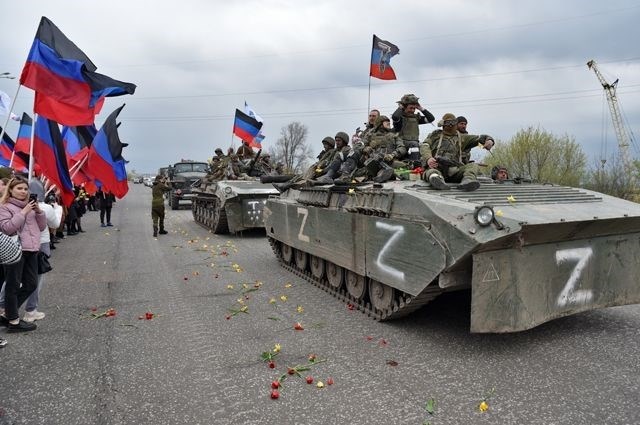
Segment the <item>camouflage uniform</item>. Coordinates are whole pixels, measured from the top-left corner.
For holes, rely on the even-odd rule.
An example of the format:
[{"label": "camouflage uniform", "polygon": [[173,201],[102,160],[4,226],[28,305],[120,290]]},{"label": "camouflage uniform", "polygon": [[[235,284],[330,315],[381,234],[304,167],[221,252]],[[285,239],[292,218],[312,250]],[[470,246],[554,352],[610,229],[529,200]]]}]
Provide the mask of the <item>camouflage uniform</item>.
[{"label": "camouflage uniform", "polygon": [[326,173],[316,181],[323,183],[333,183],[334,179],[339,180],[343,182],[350,181],[354,172],[356,171],[360,156],[361,155],[360,150],[351,149],[348,144],[349,142],[349,136],[344,132],[338,132],[334,138],[342,140],[342,145],[336,147],[335,152],[329,165],[326,169]]},{"label": "camouflage uniform", "polygon": [[[401,161],[406,156],[407,150],[401,138],[390,129],[385,128],[383,122],[389,122],[389,118],[385,116],[379,116],[376,120],[373,129],[364,140],[364,145],[362,161],[363,165],[356,173],[357,176],[366,176],[371,179],[377,176],[382,169],[390,169],[381,164],[381,161],[395,169],[405,167],[405,163]],[[387,175],[385,181],[389,179],[393,175]]]},{"label": "camouflage uniform", "polygon": [[404,143],[407,150],[408,159],[411,161],[417,161],[419,158],[419,125],[433,122],[435,118],[427,109],[423,108],[421,110],[424,115],[416,113],[406,113],[404,109],[408,105],[415,105],[419,106],[419,98],[412,94],[403,95],[401,100],[397,102],[400,106],[392,115],[393,128]]},{"label": "camouflage uniform", "polygon": [[[464,151],[469,150],[479,144],[484,144],[487,139],[493,139],[489,136],[485,135],[476,135],[462,134],[454,129],[450,131],[437,130],[431,133],[420,146],[421,161],[423,165],[427,169],[422,176],[424,180],[429,181],[429,177],[435,174],[442,176],[446,182],[454,182],[458,183],[465,180],[477,181],[477,175],[480,174],[479,167],[474,163],[463,164],[462,160]],[[436,169],[428,168],[427,161],[433,157],[441,157],[462,164],[461,166],[456,166],[446,167],[440,164]]]},{"label": "camouflage uniform", "polygon": [[151,213],[153,225],[153,236],[156,237],[158,233],[163,234],[167,233],[164,228],[165,209],[164,204],[164,192],[170,191],[171,187],[165,183],[160,175],[157,175],[152,185],[152,204]]}]

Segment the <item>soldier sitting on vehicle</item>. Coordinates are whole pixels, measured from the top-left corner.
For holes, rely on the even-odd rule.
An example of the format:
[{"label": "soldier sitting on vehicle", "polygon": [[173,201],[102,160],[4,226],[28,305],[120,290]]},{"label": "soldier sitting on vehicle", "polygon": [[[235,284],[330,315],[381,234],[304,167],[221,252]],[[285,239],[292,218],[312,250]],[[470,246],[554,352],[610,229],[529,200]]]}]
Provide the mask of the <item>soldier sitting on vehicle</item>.
[{"label": "soldier sitting on vehicle", "polygon": [[302,187],[312,185],[314,180],[323,175],[327,172],[327,168],[331,163],[336,153],[335,145],[336,145],[334,138],[327,136],[322,141],[323,149],[317,157],[318,161],[311,166],[305,173],[304,175],[297,175],[288,181],[281,183],[273,183],[275,188],[282,192],[292,187]]},{"label": "soldier sitting on vehicle", "polygon": [[338,132],[335,137],[336,151],[330,163],[326,168],[326,173],[316,180],[319,183],[334,183],[334,179],[340,182],[351,182],[352,174],[356,171],[360,155],[359,151],[353,150],[349,147],[349,137],[347,133],[343,132]]},{"label": "soldier sitting on vehicle", "polygon": [[472,191],[478,189],[480,185],[476,177],[480,173],[478,165],[474,163],[462,164],[462,154],[466,149],[480,145],[489,151],[494,145],[493,137],[486,135],[476,135],[462,134],[456,129],[457,121],[455,114],[447,113],[438,124],[444,129],[434,131],[428,136],[420,147],[421,160],[424,167],[429,169],[423,173],[422,178],[430,183],[433,188],[440,190],[448,190],[449,188],[445,182],[459,183],[458,190]]},{"label": "soldier sitting on vehicle", "polygon": [[392,131],[390,119],[385,116],[379,116],[376,120],[372,129],[366,136],[364,140],[364,147],[362,151],[363,156],[361,158],[363,166],[356,171],[355,176],[366,176],[367,179],[372,179],[377,182],[383,182],[389,180],[394,177],[394,169],[406,167],[405,163],[401,161],[406,155],[407,150],[403,142],[398,135]]}]

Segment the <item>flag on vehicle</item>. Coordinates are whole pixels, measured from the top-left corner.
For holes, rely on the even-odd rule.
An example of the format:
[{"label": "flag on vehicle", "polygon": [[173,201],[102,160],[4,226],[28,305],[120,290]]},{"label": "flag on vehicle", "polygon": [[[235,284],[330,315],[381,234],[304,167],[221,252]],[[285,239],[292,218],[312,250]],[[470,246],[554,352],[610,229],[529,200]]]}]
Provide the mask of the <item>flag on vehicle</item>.
[{"label": "flag on vehicle", "polygon": [[89,155],[85,168],[90,175],[101,183],[103,190],[112,192],[116,197],[121,198],[125,196],[128,191],[127,175],[125,166],[126,162],[122,155],[122,149],[128,145],[121,142],[117,130],[118,125],[116,122],[117,117],[125,105],[124,104],[120,107],[112,112],[94,138],[89,150]]},{"label": "flag on vehicle", "polygon": [[245,113],[251,117],[256,119],[257,121],[262,123],[263,121],[263,119],[250,107],[246,101],[245,101],[244,105],[245,109]]},{"label": "flag on vehicle", "polygon": [[397,79],[394,71],[390,64],[391,58],[399,53],[399,48],[394,44],[379,38],[375,35],[373,35],[373,43],[370,68],[370,76],[376,78],[384,80],[393,80]]},{"label": "flag on vehicle", "polygon": [[33,151],[34,161],[39,165],[41,173],[51,181],[60,190],[62,201],[65,206],[70,206],[75,197],[67,163],[62,139],[59,127],[57,123],[39,115],[35,124],[35,129]]},{"label": "flag on vehicle", "polygon": [[36,100],[33,111],[64,125],[91,125],[95,116],[101,109],[100,98],[134,93],[136,85],[116,80],[96,72],[96,65],[46,17],[42,17],[20,78],[19,83],[36,91]]},{"label": "flag on vehicle", "polygon": [[247,143],[252,147],[259,147],[259,144],[256,144],[254,140],[259,133],[263,124],[256,119],[244,113],[238,109],[236,109],[233,131],[235,135]]}]

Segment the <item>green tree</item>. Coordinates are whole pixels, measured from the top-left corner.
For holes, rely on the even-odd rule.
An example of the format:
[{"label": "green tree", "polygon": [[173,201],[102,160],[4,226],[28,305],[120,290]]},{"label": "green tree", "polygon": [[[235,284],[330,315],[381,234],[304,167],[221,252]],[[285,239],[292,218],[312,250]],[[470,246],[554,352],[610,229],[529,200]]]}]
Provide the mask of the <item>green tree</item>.
[{"label": "green tree", "polygon": [[501,165],[507,167],[510,177],[517,177],[530,178],[536,181],[572,186],[577,186],[581,184],[586,173],[586,156],[577,142],[571,137],[567,135],[559,137],[541,128],[530,127],[517,132],[510,140],[503,144],[498,143],[492,150],[493,155],[488,155],[485,159],[490,168],[496,165]]},{"label": "green tree", "polygon": [[[610,160],[598,161],[590,169],[586,178],[585,187],[592,190],[621,198],[638,202],[640,199],[637,188],[633,184],[628,172],[625,171],[623,161],[617,156],[613,156]],[[640,161],[633,161],[634,166],[635,180],[640,182]]]}]

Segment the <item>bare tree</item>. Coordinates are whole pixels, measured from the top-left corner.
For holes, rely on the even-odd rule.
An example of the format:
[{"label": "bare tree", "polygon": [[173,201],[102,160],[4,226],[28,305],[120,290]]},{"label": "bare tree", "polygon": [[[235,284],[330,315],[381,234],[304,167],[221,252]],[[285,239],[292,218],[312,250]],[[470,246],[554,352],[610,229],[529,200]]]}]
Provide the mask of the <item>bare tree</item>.
[{"label": "bare tree", "polygon": [[273,161],[283,164],[284,173],[300,173],[307,167],[307,163],[311,154],[311,149],[307,142],[307,136],[308,130],[306,126],[299,122],[292,122],[281,129],[280,137],[277,141],[274,148],[271,149],[270,153]]}]

